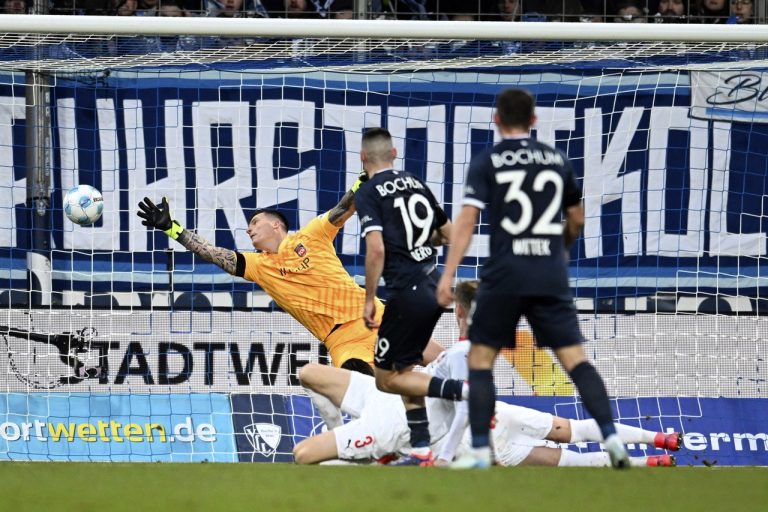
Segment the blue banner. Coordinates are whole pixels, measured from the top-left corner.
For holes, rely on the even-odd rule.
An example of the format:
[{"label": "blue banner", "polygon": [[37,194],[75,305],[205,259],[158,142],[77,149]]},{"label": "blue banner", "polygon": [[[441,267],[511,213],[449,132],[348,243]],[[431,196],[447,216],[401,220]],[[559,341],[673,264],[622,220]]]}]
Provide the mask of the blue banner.
[{"label": "blue banner", "polygon": [[[572,283],[578,295],[600,297],[633,296],[661,291],[754,293],[765,284],[767,181],[768,155],[760,150],[768,139],[768,124],[690,118],[691,90],[688,72],[591,76],[591,72],[566,74],[553,69],[549,72],[455,73],[375,76],[326,73],[322,75],[245,75],[222,72],[174,72],[164,76],[120,73],[117,78],[58,80],[53,90],[53,268],[55,289],[148,291],[170,286],[169,268],[176,290],[252,291],[253,285],[234,280],[176,247],[175,261],[168,262],[166,235],[146,231],[135,214],[137,201],[146,196],[168,196],[178,221],[218,245],[248,250],[247,221],[257,207],[280,206],[294,229],[335,205],[359,170],[360,135],[366,127],[384,125],[395,135],[399,166],[423,177],[451,216],[457,212],[466,167],[472,155],[494,142],[492,116],[495,93],[508,86],[524,86],[537,95],[538,120],[535,136],[568,152],[581,179],[587,216],[584,234],[572,252]],[[0,173],[0,194],[7,196],[0,209],[0,260],[9,286],[24,287],[25,250],[30,235],[29,212],[23,207],[25,166],[23,90],[11,78],[0,76],[0,162],[14,172]],[[94,226],[81,228],[67,221],[61,211],[62,191],[79,182],[94,185],[105,194],[105,214]],[[337,239],[337,251],[352,274],[363,275],[358,223],[354,218]],[[464,273],[472,276],[487,251],[487,233],[483,227],[475,242],[479,258],[467,258]]]},{"label": "blue banner", "polygon": [[[612,400],[615,415],[620,422],[656,432],[680,432],[684,433],[683,446],[679,452],[674,452],[678,465],[768,466],[768,399],[669,397],[644,397],[640,398]],[[500,400],[546,412],[570,419],[583,419],[589,417],[580,402],[575,402],[573,397],[502,396]],[[291,424],[295,442],[323,431],[324,425],[317,412],[313,414],[311,402],[307,396],[292,396],[289,402],[296,413]],[[665,452],[652,446],[629,444],[628,448],[632,456],[657,455]],[[600,449],[599,443],[579,443],[568,448],[580,451],[595,451]]]},{"label": "blue banner", "polygon": [[236,462],[236,455],[229,397],[224,394],[164,394],[138,395],[71,393],[10,393],[0,395],[0,460],[88,461],[131,462]]},{"label": "blue banner", "polygon": [[292,434],[293,424],[296,418],[290,415],[285,406],[286,396],[277,394],[232,394],[232,401],[233,419],[238,457],[240,462],[293,462],[292,450],[294,444]]},{"label": "blue banner", "polygon": [[[768,399],[746,398],[645,397],[613,400],[615,416],[620,422],[648,430],[664,432],[680,432],[684,434],[683,445],[680,451],[674,453],[678,465],[767,466],[768,459]],[[575,404],[573,398],[557,397],[500,397],[505,401],[573,419],[582,419],[589,417],[580,402]],[[628,445],[632,456],[662,454],[663,450],[641,445]],[[571,449],[595,451],[599,449],[598,443],[585,443]]]}]

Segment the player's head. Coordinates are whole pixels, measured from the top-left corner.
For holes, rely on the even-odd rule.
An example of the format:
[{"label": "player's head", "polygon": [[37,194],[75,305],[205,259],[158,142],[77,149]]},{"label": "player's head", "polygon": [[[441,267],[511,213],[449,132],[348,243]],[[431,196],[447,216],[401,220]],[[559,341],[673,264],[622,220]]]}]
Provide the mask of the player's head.
[{"label": "player's head", "polygon": [[283,214],[277,210],[265,208],[257,210],[251,219],[247,229],[248,236],[249,236],[255,249],[260,250],[276,249],[275,242],[279,243],[286,236],[288,229],[288,224],[287,220]]},{"label": "player's head", "polygon": [[460,331],[460,336],[466,336],[466,329],[472,303],[475,298],[479,284],[479,280],[466,280],[458,283],[455,288],[454,295],[455,304],[454,309]]},{"label": "player's head", "polygon": [[381,128],[372,128],[365,131],[362,137],[361,154],[361,159],[364,169],[370,174],[380,169],[391,167],[397,153],[393,145],[391,135],[388,130]]},{"label": "player's head", "polygon": [[374,376],[374,371],[370,364],[360,359],[356,358],[350,358],[345,361],[340,367],[340,368],[361,373],[365,375]]},{"label": "player's head", "polygon": [[496,98],[496,111],[494,114],[494,121],[502,132],[512,130],[528,132],[535,123],[536,119],[534,111],[535,107],[535,103],[534,98],[531,93],[526,90],[517,88],[503,90]]}]

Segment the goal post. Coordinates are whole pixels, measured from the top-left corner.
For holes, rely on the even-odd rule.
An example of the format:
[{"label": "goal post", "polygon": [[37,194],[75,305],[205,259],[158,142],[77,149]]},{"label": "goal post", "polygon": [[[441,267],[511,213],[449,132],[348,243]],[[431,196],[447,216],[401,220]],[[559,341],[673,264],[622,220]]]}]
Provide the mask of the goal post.
[{"label": "goal post", "polygon": [[[524,87],[536,95],[538,122],[533,135],[565,151],[575,166],[584,195],[586,226],[570,258],[571,281],[589,354],[605,379],[620,421],[655,430],[675,429],[688,435],[679,462],[768,465],[764,411],[768,410],[765,281],[766,120],[768,27],[610,24],[431,22],[63,17],[0,16],[0,232],[0,460],[291,461],[291,446],[323,425],[297,381],[297,371],[308,362],[329,362],[321,344],[258,288],[192,256],[161,233],[149,233],[134,213],[139,199],[167,196],[178,221],[219,246],[249,250],[246,224],[256,208],[277,207],[286,213],[293,230],[334,206],[359,173],[360,138],[366,127],[387,126],[398,150],[397,166],[421,175],[450,215],[457,214],[467,164],[473,155],[498,139],[491,121],[495,95],[505,87]],[[47,301],[31,302],[26,273],[33,236],[41,237],[26,205],[29,73],[38,74],[49,125],[35,140],[44,142],[50,174],[50,289]],[[517,349],[500,357],[495,373],[501,398],[573,418],[585,414],[570,382],[548,351],[535,349],[532,337],[521,332]],[[79,182],[95,186],[104,196],[105,214],[94,226],[75,226],[60,211],[64,192]],[[351,218],[337,236],[336,249],[346,269],[362,283],[364,265],[357,218]],[[482,223],[457,277],[474,279],[488,252],[488,226]],[[434,338],[449,347],[458,335],[451,313],[443,315]],[[633,446],[634,453],[660,454],[649,446]]]}]

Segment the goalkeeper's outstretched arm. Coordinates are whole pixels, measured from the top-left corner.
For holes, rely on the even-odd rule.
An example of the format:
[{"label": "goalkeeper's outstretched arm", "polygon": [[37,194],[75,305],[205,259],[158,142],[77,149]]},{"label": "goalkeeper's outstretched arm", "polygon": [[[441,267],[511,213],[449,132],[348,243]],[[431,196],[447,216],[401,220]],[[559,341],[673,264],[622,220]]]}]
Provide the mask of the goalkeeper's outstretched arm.
[{"label": "goalkeeper's outstretched arm", "polygon": [[143,201],[139,203],[139,211],[137,215],[143,219],[142,224],[146,226],[163,230],[166,234],[178,242],[190,251],[207,261],[215,264],[231,275],[236,275],[237,261],[237,253],[233,250],[217,247],[200,236],[183,228],[177,221],[172,219],[167,199],[164,197],[159,205],[155,205],[150,199],[145,197]]},{"label": "goalkeeper's outstretched arm", "polygon": [[368,177],[365,171],[361,171],[356,182],[352,186],[344,195],[337,205],[330,210],[328,216],[329,222],[335,226],[341,227],[355,212],[354,194],[363,182],[367,181]]}]

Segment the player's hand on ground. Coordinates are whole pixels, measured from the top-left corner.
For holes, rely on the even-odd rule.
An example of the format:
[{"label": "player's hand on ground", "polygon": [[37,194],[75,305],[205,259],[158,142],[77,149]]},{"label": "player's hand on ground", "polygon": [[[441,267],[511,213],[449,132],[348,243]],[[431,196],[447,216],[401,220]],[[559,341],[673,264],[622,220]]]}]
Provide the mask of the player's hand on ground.
[{"label": "player's hand on ground", "polygon": [[371,300],[366,300],[364,307],[363,319],[367,328],[371,329],[375,329],[379,327],[379,322],[376,321],[376,306],[375,302],[372,298]]},{"label": "player's hand on ground", "polygon": [[451,279],[445,274],[443,274],[437,286],[436,293],[437,302],[443,307],[448,307],[452,304],[454,300],[454,296],[451,285]]},{"label": "player's hand on ground", "polygon": [[171,228],[173,222],[170,213],[169,205],[167,200],[164,196],[159,206],[155,205],[149,198],[146,197],[138,204],[139,210],[136,214],[143,219],[142,223],[144,226],[153,227],[165,231]]}]

